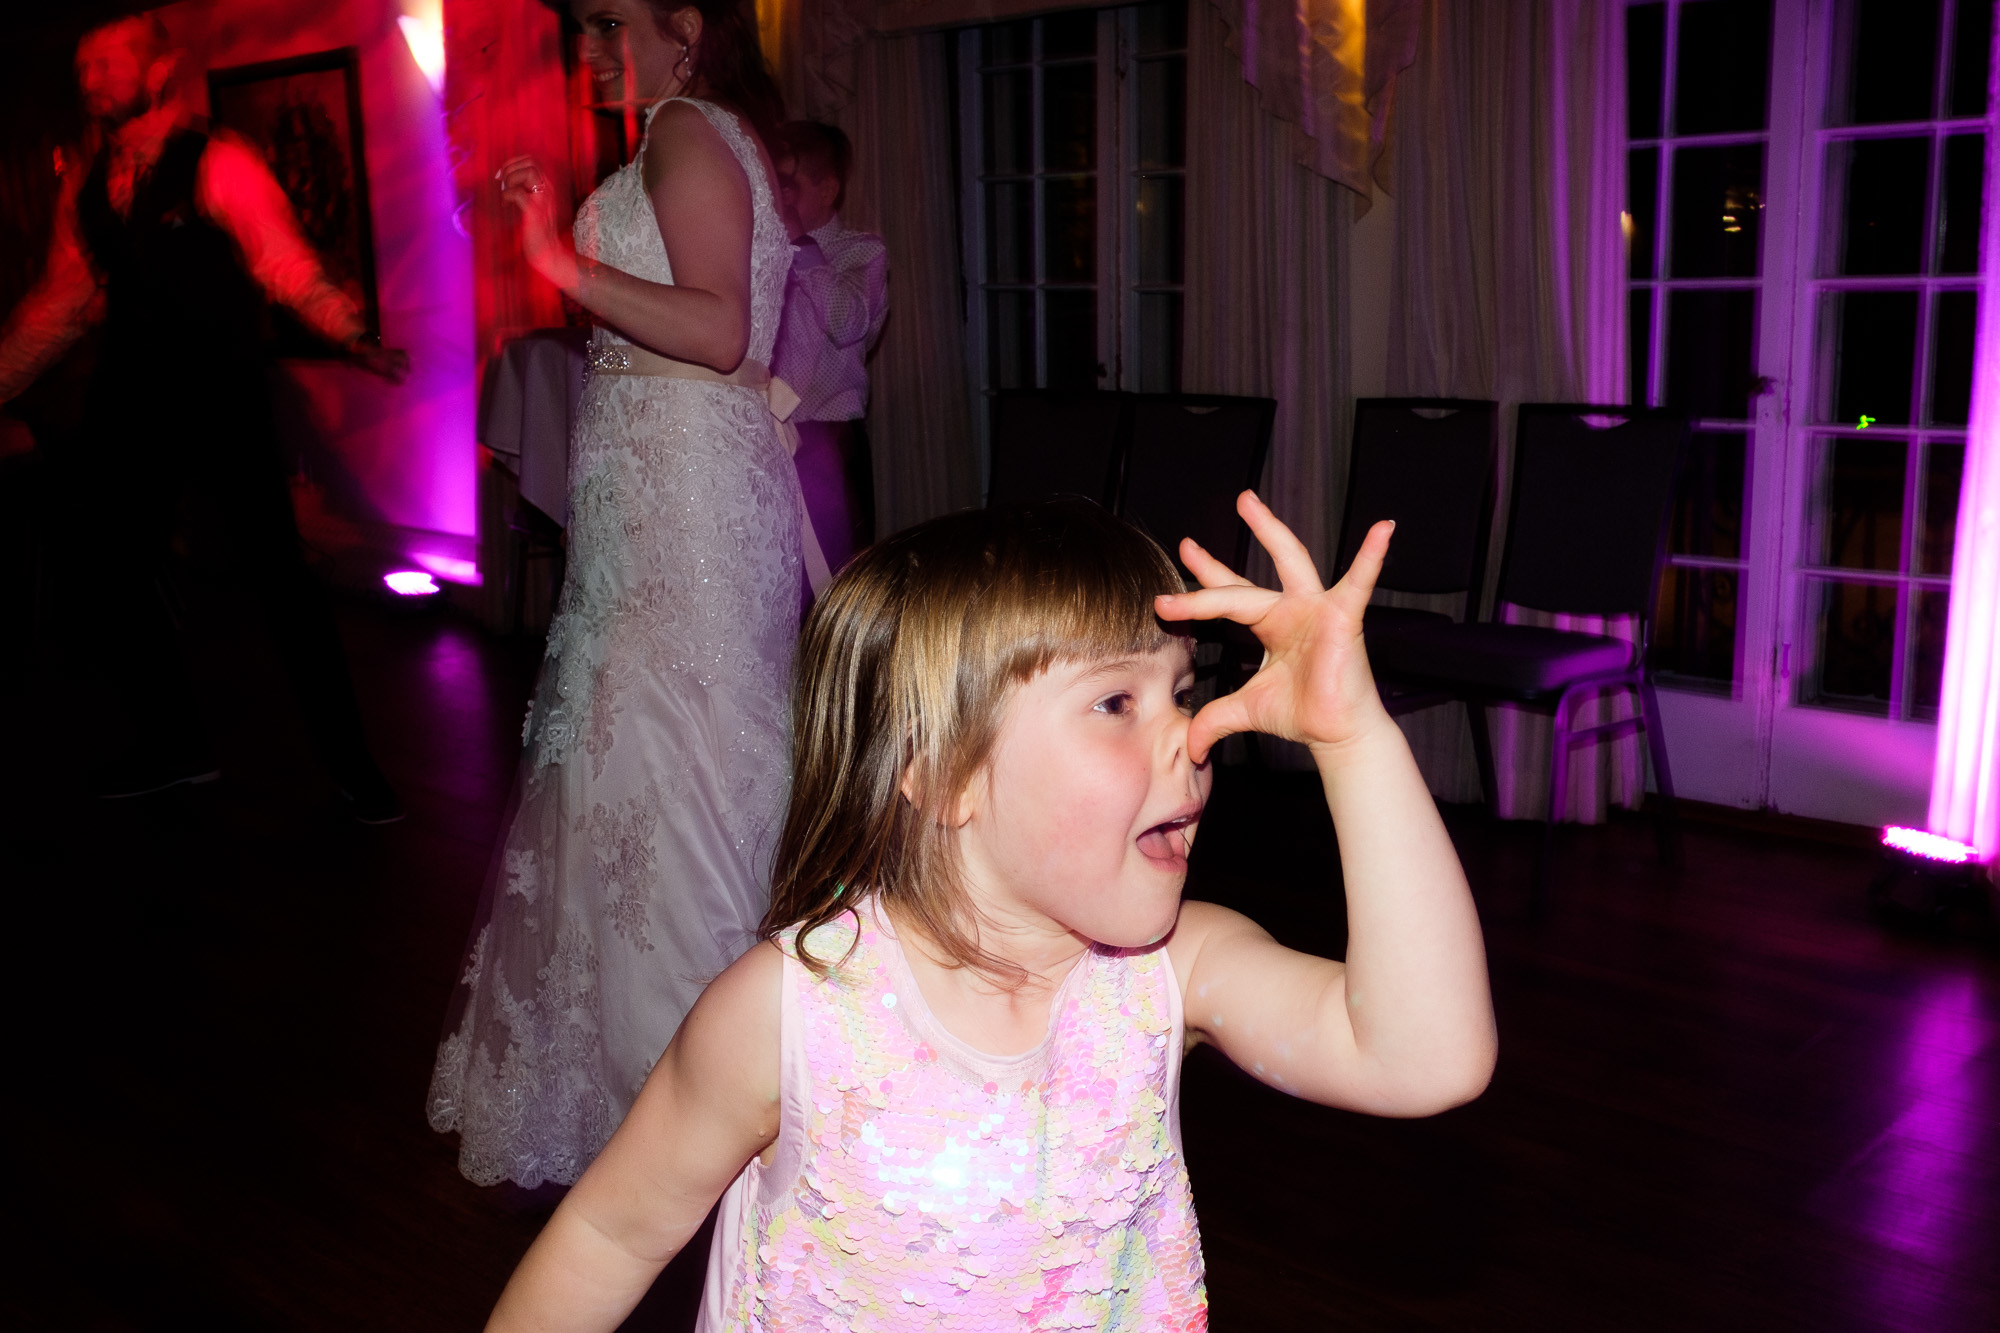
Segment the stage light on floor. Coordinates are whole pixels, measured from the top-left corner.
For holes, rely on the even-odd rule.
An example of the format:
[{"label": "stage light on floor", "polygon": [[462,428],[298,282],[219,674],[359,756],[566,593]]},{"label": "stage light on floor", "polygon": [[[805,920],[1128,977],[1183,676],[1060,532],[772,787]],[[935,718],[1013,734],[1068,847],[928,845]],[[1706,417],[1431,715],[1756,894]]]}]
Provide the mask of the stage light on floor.
[{"label": "stage light on floor", "polygon": [[393,592],[401,596],[411,597],[435,595],[441,591],[430,573],[416,570],[399,570],[383,575],[383,582]]},{"label": "stage light on floor", "polygon": [[1903,826],[1887,826],[1882,830],[1881,841],[1884,846],[1920,858],[1950,864],[1964,864],[1976,860],[1976,849],[1967,844],[1922,830]]},{"label": "stage light on floor", "polygon": [[477,564],[472,560],[429,553],[418,552],[410,557],[419,565],[437,578],[445,581],[479,587],[482,580]]}]

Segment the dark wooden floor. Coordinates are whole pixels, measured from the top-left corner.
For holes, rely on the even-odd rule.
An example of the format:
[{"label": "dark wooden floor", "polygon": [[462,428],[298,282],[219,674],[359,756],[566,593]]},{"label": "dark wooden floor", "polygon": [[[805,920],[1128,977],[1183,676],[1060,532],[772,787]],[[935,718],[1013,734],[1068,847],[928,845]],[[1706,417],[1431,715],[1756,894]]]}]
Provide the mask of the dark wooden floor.
[{"label": "dark wooden floor", "polygon": [[[1984,946],[1887,934],[1860,907],[1870,852],[1712,827],[1690,828],[1683,872],[1659,870],[1643,823],[1567,832],[1554,919],[1525,920],[1525,880],[1537,832],[1463,814],[1451,818],[1488,923],[1504,1053],[1493,1089],[1475,1105],[1423,1123],[1370,1120],[1288,1101],[1199,1052],[1187,1068],[1183,1111],[1218,1329],[1992,1329],[2000,1325],[2000,961]],[[371,831],[344,822],[255,635],[213,638],[202,662],[227,778],[216,786],[100,807],[77,798],[73,740],[80,711],[48,642],[9,656],[6,767],[0,790],[9,1069],[0,1141],[11,1153],[0,1324],[21,1329],[447,1329],[475,1327],[545,1214],[547,1201],[467,1185],[421,1115],[431,1052],[513,771],[534,646],[494,642],[455,618],[351,605],[342,618],[378,749],[412,809],[406,824]],[[1344,931],[1327,820],[1309,779],[1231,771],[1224,773],[1196,865],[1194,891],[1244,908],[1298,946],[1337,951]]]}]

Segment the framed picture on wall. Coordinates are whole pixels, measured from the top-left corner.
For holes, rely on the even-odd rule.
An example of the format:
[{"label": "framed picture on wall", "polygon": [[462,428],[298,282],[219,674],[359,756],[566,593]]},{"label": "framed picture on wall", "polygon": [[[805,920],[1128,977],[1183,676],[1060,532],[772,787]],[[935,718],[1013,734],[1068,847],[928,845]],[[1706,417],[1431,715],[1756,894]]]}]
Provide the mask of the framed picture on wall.
[{"label": "framed picture on wall", "polygon": [[[358,48],[347,47],[284,60],[212,70],[207,75],[212,128],[231,130],[260,150],[290,201],[301,232],[319,256],[331,280],[357,301],[371,334],[380,335],[380,325],[362,124]],[[286,309],[273,309],[275,351],[281,357],[327,358],[336,351]]]}]

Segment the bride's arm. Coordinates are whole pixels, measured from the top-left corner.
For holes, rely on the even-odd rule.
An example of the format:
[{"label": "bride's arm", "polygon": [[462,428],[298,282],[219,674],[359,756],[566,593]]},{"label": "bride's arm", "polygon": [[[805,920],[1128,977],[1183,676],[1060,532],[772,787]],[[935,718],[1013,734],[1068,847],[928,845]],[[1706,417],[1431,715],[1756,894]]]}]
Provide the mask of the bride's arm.
[{"label": "bride's arm", "polygon": [[511,161],[500,173],[504,198],[520,210],[524,251],[535,270],[624,336],[662,355],[731,373],[746,355],[750,330],[750,254],[754,213],[749,182],[730,147],[696,107],[675,101],[655,113],[642,170],[675,279],[673,284],[654,283],[578,256],[555,227],[553,202],[540,169],[528,158]]}]

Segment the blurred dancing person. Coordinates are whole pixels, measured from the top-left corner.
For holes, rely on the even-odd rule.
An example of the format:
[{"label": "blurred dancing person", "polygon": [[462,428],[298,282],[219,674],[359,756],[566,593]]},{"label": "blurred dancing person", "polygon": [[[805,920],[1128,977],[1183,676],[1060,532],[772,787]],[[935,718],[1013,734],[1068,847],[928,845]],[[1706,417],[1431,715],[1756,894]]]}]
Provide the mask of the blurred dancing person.
[{"label": "blurred dancing person", "polygon": [[703,986],[752,945],[767,901],[769,864],[787,787],[786,699],[797,627],[803,503],[769,406],[770,360],[791,252],[761,131],[783,117],[747,0],[572,0],[586,59],[604,99],[642,103],[647,127],[634,159],[610,176],[578,211],[574,249],[558,234],[549,179],[531,159],[515,159],[498,172],[503,198],[516,207],[527,261],[598,319],[571,447],[568,568],[527,727],[519,798],[436,1062],[428,1110],[434,1128],[460,1132],[460,1171],[478,1183],[573,1182],[607,1140]]},{"label": "blurred dancing person", "polygon": [[266,299],[283,304],[362,367],[398,382],[408,370],[405,354],[369,345],[355,304],[330,282],[298,230],[283,192],[257,152],[238,139],[199,132],[175,90],[177,54],[156,17],[116,19],[81,38],[75,62],[85,110],[101,133],[102,149],[62,192],[45,273],[0,334],[0,403],[21,393],[95,322],[103,325],[98,364],[70,484],[75,557],[87,600],[80,639],[100,730],[90,785],[103,798],[133,796],[219,776],[198,720],[162,586],[181,513],[200,511],[229,566],[231,582],[263,612],[288,670],[320,754],[358,819],[379,823],[401,818],[400,804],[369,753],[342,650],[324,593],[304,564],[270,402],[272,359],[262,335]]},{"label": "blurred dancing person", "polygon": [[783,191],[794,249],[774,369],[801,397],[791,417],[800,439],[794,459],[816,534],[828,565],[835,570],[874,538],[872,467],[863,423],[869,395],[865,359],[880,335],[887,313],[887,258],[882,237],[846,227],[839,217],[852,160],[851,142],[839,128],[812,121],[794,121],[779,131]]}]

